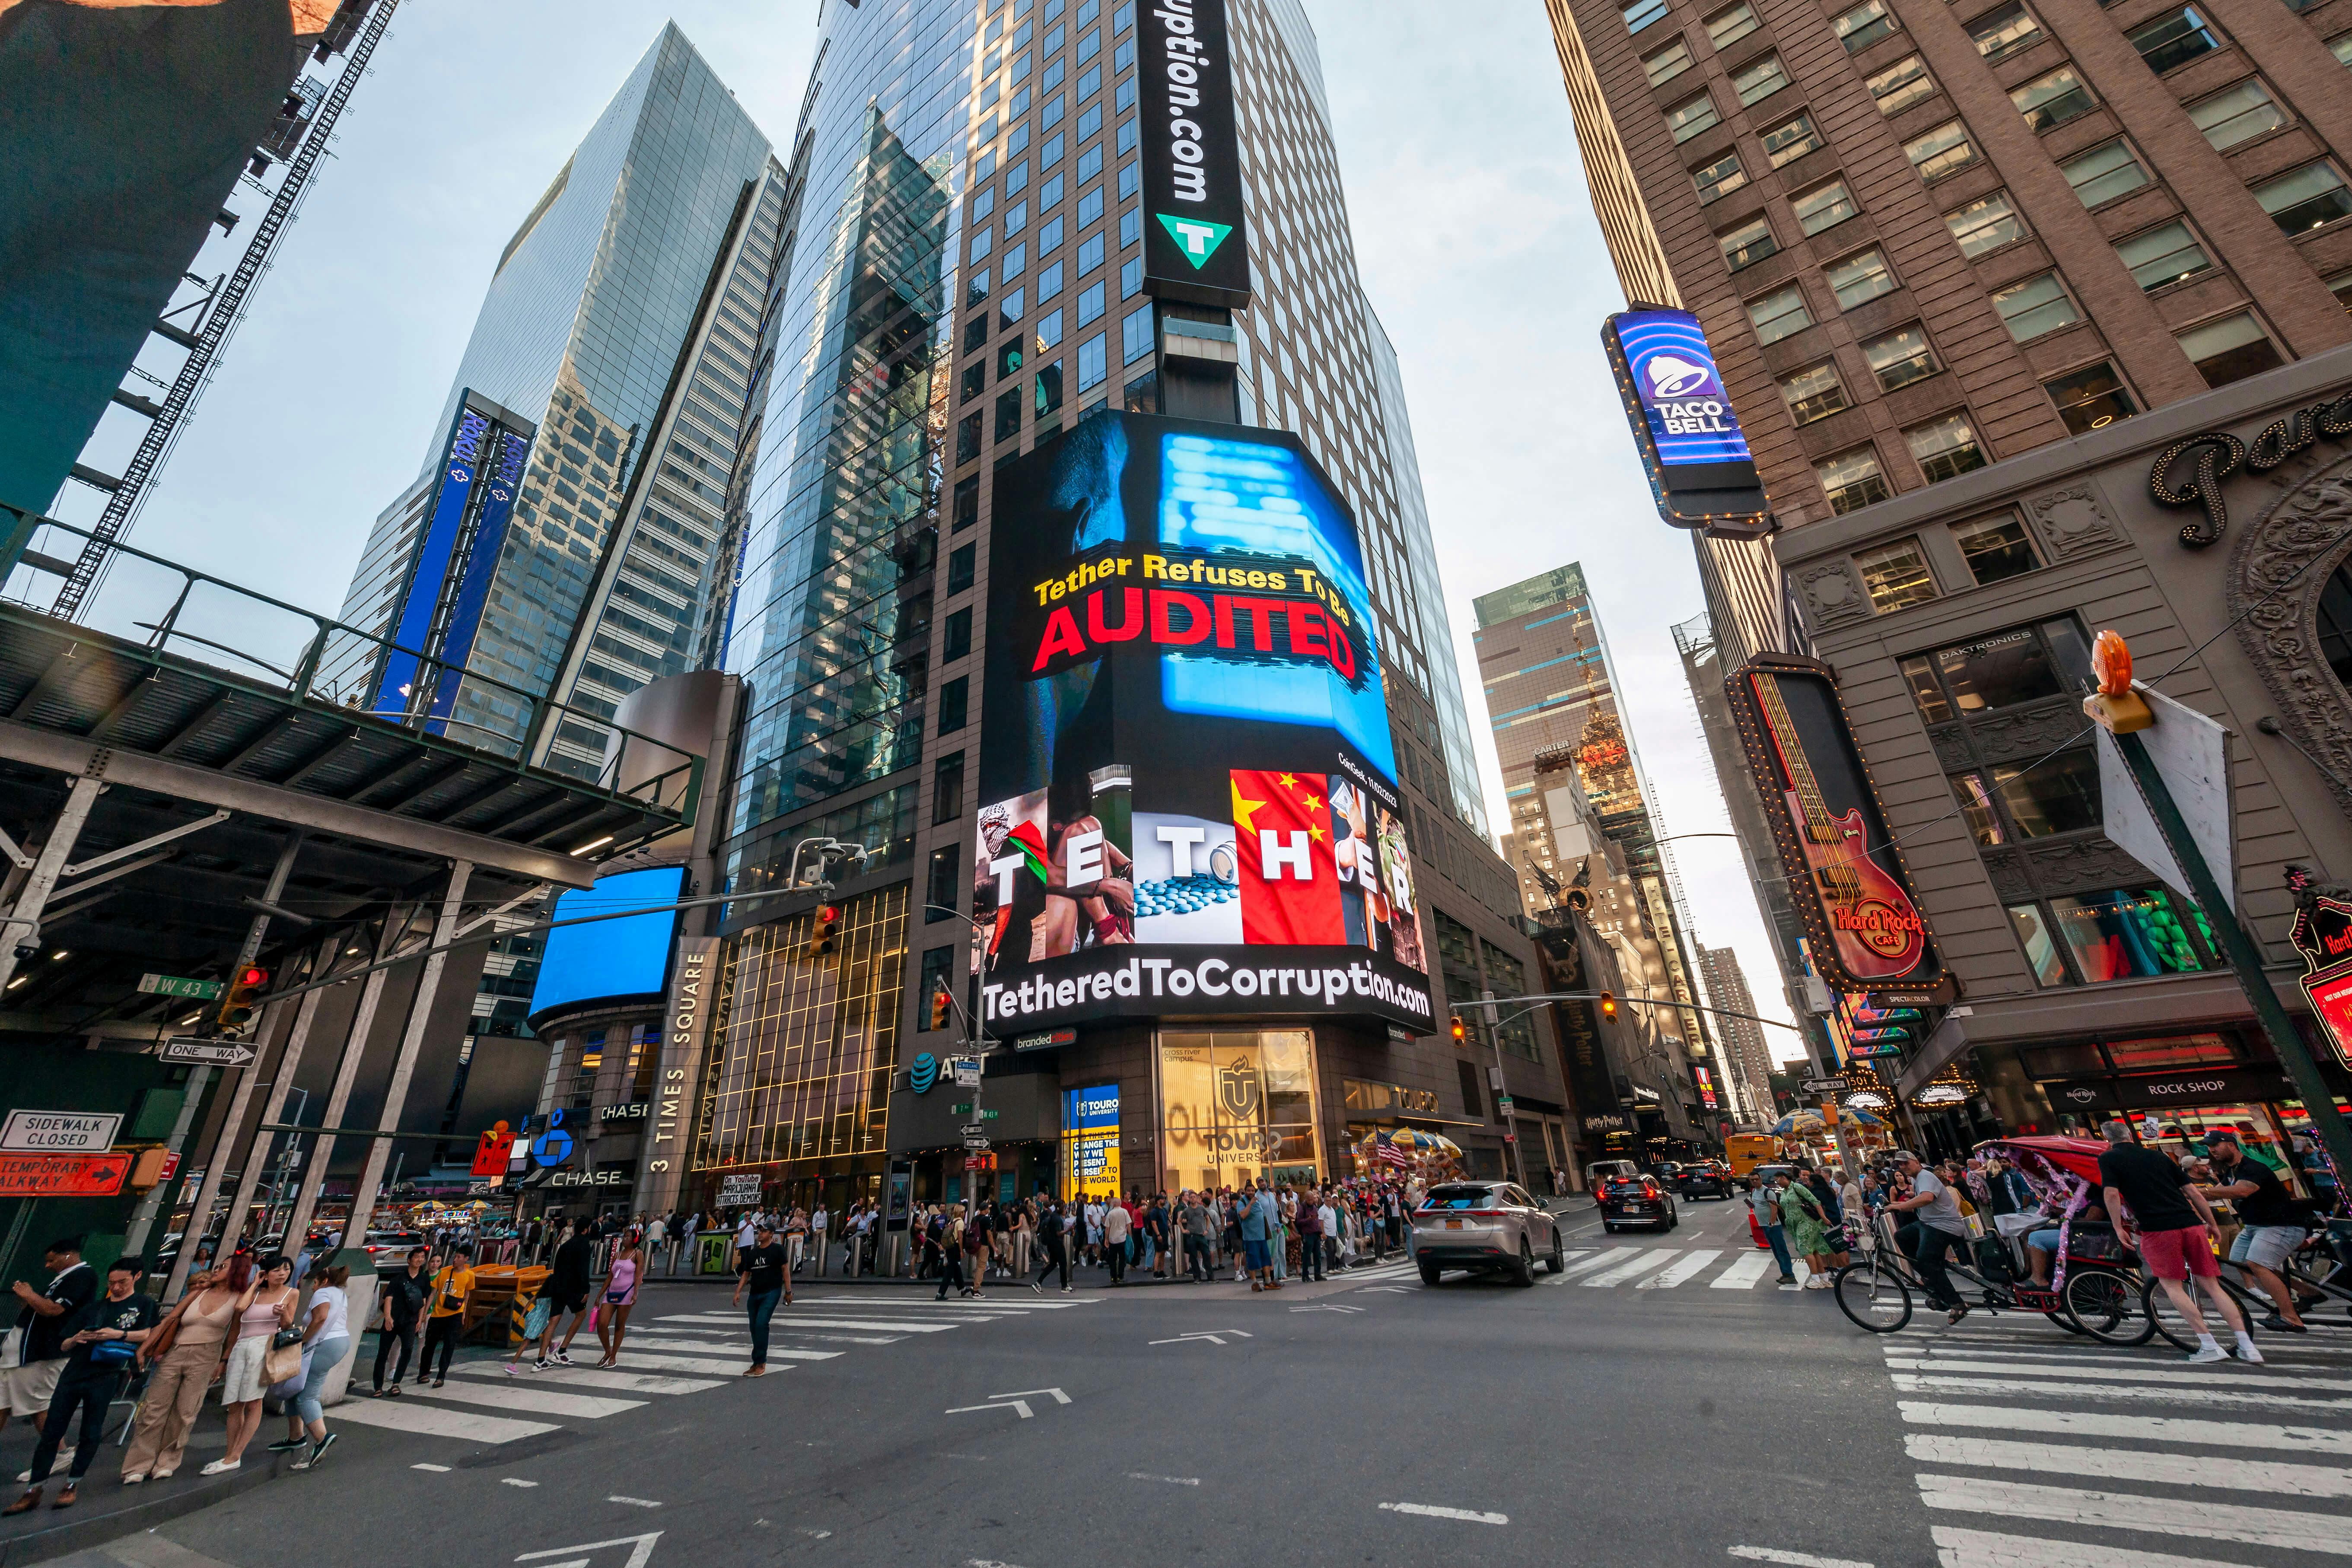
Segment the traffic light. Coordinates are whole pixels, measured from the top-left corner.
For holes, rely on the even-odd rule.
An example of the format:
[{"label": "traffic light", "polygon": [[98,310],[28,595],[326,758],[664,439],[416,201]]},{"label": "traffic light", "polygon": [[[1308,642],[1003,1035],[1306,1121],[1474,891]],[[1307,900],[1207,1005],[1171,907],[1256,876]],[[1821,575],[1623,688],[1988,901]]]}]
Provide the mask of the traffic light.
[{"label": "traffic light", "polygon": [[1454,1044],[1464,1044],[1466,1039],[1466,1029],[1464,1020],[1459,1015],[1451,1016],[1450,1025],[1451,1035]]},{"label": "traffic light", "polygon": [[949,991],[943,986],[939,986],[931,994],[929,1028],[933,1031],[939,1031],[947,1027],[950,1017],[951,1001]]},{"label": "traffic light", "polygon": [[814,912],[813,935],[808,946],[808,955],[812,960],[828,957],[834,952],[841,911],[836,906],[822,905]]},{"label": "traffic light", "polygon": [[258,992],[269,978],[268,971],[254,965],[245,965],[237,971],[226,988],[216,1016],[217,1029],[221,1035],[237,1036],[247,1028],[258,1006]]},{"label": "traffic light", "polygon": [[1605,991],[1601,994],[1599,1005],[1601,1017],[1605,1020],[1614,1021],[1618,1016],[1618,1004],[1612,993]]}]

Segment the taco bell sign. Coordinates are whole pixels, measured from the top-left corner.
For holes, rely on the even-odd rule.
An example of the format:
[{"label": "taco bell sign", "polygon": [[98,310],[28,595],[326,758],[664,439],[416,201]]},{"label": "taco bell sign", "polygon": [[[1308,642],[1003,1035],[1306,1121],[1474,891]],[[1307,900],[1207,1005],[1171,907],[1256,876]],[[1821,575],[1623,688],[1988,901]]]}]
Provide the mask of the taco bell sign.
[{"label": "taco bell sign", "polygon": [[1720,536],[1753,536],[1771,531],[1770,518],[1753,458],[1703,329],[1695,316],[1677,309],[1643,308],[1612,315],[1603,328],[1603,340],[1664,519],[1677,527],[1702,529]]}]

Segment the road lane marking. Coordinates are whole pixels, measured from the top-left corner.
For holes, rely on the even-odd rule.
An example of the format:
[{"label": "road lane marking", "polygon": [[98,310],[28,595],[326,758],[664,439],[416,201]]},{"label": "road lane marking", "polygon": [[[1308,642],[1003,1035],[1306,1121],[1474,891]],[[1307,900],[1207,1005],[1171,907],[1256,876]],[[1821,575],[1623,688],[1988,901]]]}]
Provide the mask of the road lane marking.
[{"label": "road lane marking", "polygon": [[2157,1383],[2189,1385],[2218,1383],[2242,1387],[2352,1394],[2352,1382],[2269,1375],[2225,1367],[2210,1371],[2181,1365],[2120,1365],[2106,1360],[2093,1368],[2004,1360],[1925,1359],[1888,1353],[1887,1366],[1907,1372],[1997,1373],[2016,1375],[2065,1377],[2090,1375],[2126,1383]]},{"label": "road lane marking", "polygon": [[1768,1267],[1774,1263],[1771,1255],[1766,1252],[1748,1252],[1740,1256],[1710,1282],[1710,1288],[1721,1289],[1749,1289],[1762,1278]]},{"label": "road lane marking", "polygon": [[[630,1345],[641,1344],[655,1351],[726,1352],[748,1358],[751,1351],[750,1344],[703,1343],[696,1342],[647,1337],[642,1341],[631,1339]],[[819,1361],[836,1359],[846,1352],[785,1349],[772,1346],[769,1352],[772,1357],[789,1360]]]},{"label": "road lane marking", "polygon": [[605,1501],[644,1508],[657,1508],[664,1505],[658,1500],[616,1494],[606,1497]]},{"label": "road lane marking", "polygon": [[[543,1382],[520,1386],[569,1387],[574,1385],[626,1393],[673,1395],[694,1394],[722,1386],[721,1381],[579,1367],[551,1369],[542,1376]],[[465,1363],[452,1368],[452,1375],[482,1378],[503,1378],[502,1363]]]},{"label": "road lane marking", "polygon": [[2284,1497],[2352,1498],[2352,1469],[2232,1458],[2219,1463],[2208,1457],[1966,1437],[1916,1433],[1906,1435],[1906,1453],[1915,1460],[1945,1466],[2032,1471],[2063,1476],[2144,1481],[2169,1486],[2260,1490]]},{"label": "road lane marking", "polygon": [[1996,1533],[1937,1525],[1930,1532],[1943,1568],[2247,1568],[2243,1564],[2067,1541]]},{"label": "road lane marking", "polygon": [[1780,1549],[1741,1544],[1728,1547],[1727,1555],[1748,1560],[1791,1565],[1795,1568],[1874,1568],[1871,1563],[1855,1560],[1825,1558],[1821,1556]]},{"label": "road lane marking", "polygon": [[1378,1505],[1381,1510],[1402,1513],[1495,1525],[1508,1524],[1508,1516],[1505,1514],[1404,1502],[1382,1502]]},{"label": "road lane marking", "polygon": [[1139,1472],[1128,1472],[1128,1478],[1150,1481],[1197,1487],[1202,1484],[1199,1478],[1181,1478]]},{"label": "road lane marking", "polygon": [[1639,1282],[1636,1289],[1673,1289],[1695,1277],[1723,1255],[1719,1249],[1702,1249],[1692,1252],[1655,1277]]},{"label": "road lane marking", "polygon": [[1247,1331],[1230,1329],[1222,1329],[1215,1331],[1202,1331],[1188,1332],[1171,1339],[1148,1342],[1149,1346],[1154,1346],[1205,1341],[1222,1347],[1227,1342],[1225,1337],[1248,1338],[1254,1337]]},{"label": "road lane marking", "polygon": [[2003,1406],[1902,1401],[1897,1405],[1906,1420],[1917,1425],[1985,1428],[2142,1441],[2273,1449],[2307,1455],[2352,1458],[2352,1432],[2314,1427],[2126,1415]]},{"label": "road lane marking", "polygon": [[412,1465],[410,1468],[434,1473],[449,1473],[451,1466],[420,1462]]},{"label": "road lane marking", "polygon": [[538,1481],[519,1478],[501,1478],[501,1484],[524,1489],[533,1489],[540,1485]]},{"label": "road lane marking", "polygon": [[1916,1477],[1927,1507],[2109,1529],[2191,1535],[2204,1540],[2238,1542],[2273,1549],[2342,1555],[2352,1554],[2352,1538],[2345,1534],[2343,1516],[2168,1498],[2144,1493],[2121,1493],[1923,1473]]},{"label": "road lane marking", "polygon": [[436,1402],[447,1401],[510,1412],[539,1414],[593,1420],[643,1407],[647,1401],[561,1393],[540,1384],[520,1385],[508,1382],[496,1384],[460,1383],[445,1386],[415,1388],[412,1397]]},{"label": "road lane marking", "polygon": [[1663,1248],[1639,1252],[1612,1268],[1588,1277],[1580,1282],[1584,1288],[1614,1288],[1675,1261],[1675,1254]]},{"label": "road lane marking", "polygon": [[730,1378],[740,1375],[742,1363],[739,1360],[723,1361],[701,1357],[691,1357],[673,1354],[643,1352],[625,1347],[621,1353],[621,1363],[624,1369],[636,1368],[722,1375]]},{"label": "road lane marking", "polygon": [[1606,1265],[1612,1266],[1621,1264],[1642,1249],[1632,1247],[1612,1247],[1594,1253],[1570,1265],[1558,1279],[1566,1279]]},{"label": "road lane marking", "polygon": [[336,1407],[339,1421],[486,1444],[502,1444],[561,1429],[550,1423],[488,1415],[404,1399],[361,1402],[348,1400]]},{"label": "road lane marking", "polygon": [[2158,1402],[2179,1405],[2240,1406],[2261,1410],[2296,1409],[2343,1415],[2350,1408],[2344,1401],[2304,1398],[2252,1389],[2244,1392],[2115,1384],[2010,1381],[1993,1378],[1926,1376],[1895,1372],[1890,1377],[1897,1393],[1930,1394],[1943,1392],[1996,1394],[2011,1397],[2057,1397],[2114,1402]]}]

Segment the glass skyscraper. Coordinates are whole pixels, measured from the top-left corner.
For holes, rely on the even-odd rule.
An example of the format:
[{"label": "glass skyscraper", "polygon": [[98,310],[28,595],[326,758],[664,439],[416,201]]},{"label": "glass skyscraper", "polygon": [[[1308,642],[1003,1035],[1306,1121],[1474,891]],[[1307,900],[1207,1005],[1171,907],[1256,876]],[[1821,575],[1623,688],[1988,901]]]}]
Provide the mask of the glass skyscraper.
[{"label": "glass skyscraper", "polygon": [[413,663],[360,644],[333,649],[325,674],[356,707],[405,712],[425,702],[469,742],[509,745],[554,768],[592,773],[604,763],[604,729],[620,700],[647,681],[719,662],[739,557],[737,485],[758,445],[757,397],[767,344],[763,327],[773,273],[787,246],[788,180],[762,132],[676,26],[666,26],[572,155],[528,209],[499,258],[418,479],[379,516],[344,605],[347,622],[574,710],[535,730],[523,705],[492,685],[447,678],[412,691]]}]

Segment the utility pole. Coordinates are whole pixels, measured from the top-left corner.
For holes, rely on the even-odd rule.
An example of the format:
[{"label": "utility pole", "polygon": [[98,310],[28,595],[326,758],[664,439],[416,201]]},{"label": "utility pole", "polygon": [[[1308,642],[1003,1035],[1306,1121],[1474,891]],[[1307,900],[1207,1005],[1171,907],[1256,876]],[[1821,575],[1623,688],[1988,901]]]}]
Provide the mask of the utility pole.
[{"label": "utility pole", "polygon": [[1503,1066],[1495,993],[1489,988],[1482,991],[1481,1007],[1495,1058],[1494,1073],[1496,1093],[1504,1115],[1507,1144],[1510,1150],[1516,1182],[1524,1189],[1527,1185],[1524,1154],[1517,1133],[1515,1102],[1509,1093]]}]

